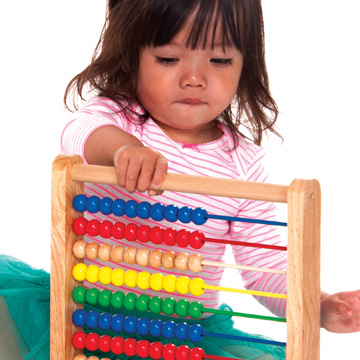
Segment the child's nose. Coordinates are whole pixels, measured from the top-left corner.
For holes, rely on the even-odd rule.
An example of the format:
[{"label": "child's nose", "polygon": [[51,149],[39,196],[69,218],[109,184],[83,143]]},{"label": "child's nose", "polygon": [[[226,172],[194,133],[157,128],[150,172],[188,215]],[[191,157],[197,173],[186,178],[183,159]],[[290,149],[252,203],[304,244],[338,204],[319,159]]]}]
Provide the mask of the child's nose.
[{"label": "child's nose", "polygon": [[205,70],[198,65],[196,66],[192,66],[188,68],[184,69],[182,76],[181,75],[180,85],[182,88],[191,87],[195,87],[206,88],[207,86],[207,81],[206,74]]}]

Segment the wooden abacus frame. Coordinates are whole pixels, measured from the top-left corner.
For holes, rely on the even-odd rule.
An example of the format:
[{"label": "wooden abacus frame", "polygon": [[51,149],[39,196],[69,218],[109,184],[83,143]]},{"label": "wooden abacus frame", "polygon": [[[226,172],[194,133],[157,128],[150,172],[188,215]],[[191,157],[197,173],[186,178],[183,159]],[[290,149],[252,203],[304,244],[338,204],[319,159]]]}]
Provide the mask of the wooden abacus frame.
[{"label": "wooden abacus frame", "polygon": [[[284,203],[288,204],[288,233],[287,308],[287,360],[320,360],[320,214],[321,210],[320,199],[320,184],[315,180],[295,180],[288,186],[193,176],[168,174],[161,190],[229,197]],[[72,221],[80,215],[73,209],[72,201],[75,196],[84,192],[84,182],[111,184],[117,184],[115,170],[111,167],[84,165],[81,157],[60,155],[54,160],[52,169],[51,264],[51,325],[50,356],[51,360],[71,360],[80,352],[71,345],[71,338],[75,330],[72,320],[73,311],[82,306],[72,301],[72,289],[79,284],[72,278],[72,269],[80,260],[75,258],[72,253],[72,245],[79,238],[72,230]]]}]

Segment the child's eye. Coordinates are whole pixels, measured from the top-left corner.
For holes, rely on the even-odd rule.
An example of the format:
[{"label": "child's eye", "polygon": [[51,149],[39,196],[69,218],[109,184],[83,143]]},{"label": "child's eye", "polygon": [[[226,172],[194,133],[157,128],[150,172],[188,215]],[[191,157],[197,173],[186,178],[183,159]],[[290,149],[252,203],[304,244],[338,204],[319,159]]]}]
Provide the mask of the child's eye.
[{"label": "child's eye", "polygon": [[210,60],[210,61],[216,65],[232,65],[232,59],[228,58],[214,58]]},{"label": "child's eye", "polygon": [[171,65],[177,62],[179,60],[175,58],[165,57],[160,57],[156,56],[156,62],[161,64],[170,65]]}]

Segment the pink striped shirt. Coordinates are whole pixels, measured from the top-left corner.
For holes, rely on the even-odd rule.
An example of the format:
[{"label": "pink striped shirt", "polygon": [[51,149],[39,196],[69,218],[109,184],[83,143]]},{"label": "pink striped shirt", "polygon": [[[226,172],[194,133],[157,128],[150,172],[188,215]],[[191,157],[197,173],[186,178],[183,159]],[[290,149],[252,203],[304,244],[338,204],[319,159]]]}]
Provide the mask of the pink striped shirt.
[{"label": "pink striped shirt", "polygon": [[[162,153],[168,161],[169,172],[181,174],[197,175],[263,182],[268,182],[268,177],[263,165],[264,152],[261,148],[245,141],[239,136],[239,146],[233,150],[233,141],[228,127],[223,124],[218,124],[224,135],[219,139],[209,143],[194,145],[174,142],[162,131],[152,119],[147,120],[143,125],[130,123],[119,111],[119,106],[110,99],[94,96],[82,109],[77,112],[64,129],[61,140],[62,152],[69,154],[79,154],[86,160],[84,154],[84,145],[89,135],[97,128],[110,125],[118,127],[136,137],[145,145]],[[118,187],[98,184],[86,184],[86,195],[108,196],[112,198],[134,199],[138,201],[159,202],[165,205],[173,204],[179,207],[188,206],[192,208],[203,207],[210,214],[274,220],[274,204],[264,202],[172,192],[166,192],[162,195],[152,198],[143,193],[130,194]],[[220,220],[209,220],[200,227],[193,224],[172,223],[164,221],[159,224],[152,220],[118,218],[97,213],[95,214],[86,214],[87,218],[105,219],[127,223],[144,224],[151,226],[172,227],[179,230],[184,228],[190,231],[201,230],[208,238],[227,239],[276,245],[282,245],[276,227],[272,226]],[[239,246],[233,246],[232,250],[236,263],[244,265],[286,270],[286,255],[279,251]],[[88,237],[89,241],[106,242],[112,245],[134,246],[139,248],[160,249],[164,251],[186,252],[189,254],[198,253],[206,260],[221,262],[225,253],[226,246],[222,244],[206,243],[200,250],[186,249],[148,243],[130,243],[126,240],[106,239]],[[245,287],[249,289],[267,292],[286,293],[286,276],[250,271],[239,271]],[[219,285],[223,274],[223,268],[206,266],[201,273],[196,274],[186,271],[160,269],[163,274],[185,275],[191,278],[202,277],[207,285]],[[261,297],[259,301],[275,314],[284,317],[286,310],[286,301],[271,298]],[[219,291],[206,290],[200,301],[207,307],[218,308]],[[121,263],[125,270],[145,271],[140,266]],[[200,299],[187,294],[183,296],[175,293],[170,295],[177,299],[184,297],[191,301]],[[170,294],[147,290],[146,294],[166,297]],[[147,266],[146,271],[152,273],[160,271]],[[234,280],[234,287],[241,287],[240,278],[238,284]],[[141,290],[135,288],[130,291],[140,294]],[[87,260],[91,263],[101,264],[100,260],[93,261]],[[135,104],[133,109],[140,111],[139,107]],[[110,284],[108,288],[115,290]]]}]

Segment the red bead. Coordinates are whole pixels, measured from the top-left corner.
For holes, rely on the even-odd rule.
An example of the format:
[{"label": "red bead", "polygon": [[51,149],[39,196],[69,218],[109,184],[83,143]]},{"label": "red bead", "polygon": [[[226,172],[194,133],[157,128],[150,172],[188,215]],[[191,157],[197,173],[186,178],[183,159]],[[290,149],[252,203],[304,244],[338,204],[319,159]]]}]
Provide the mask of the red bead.
[{"label": "red bead", "polygon": [[98,343],[98,347],[100,351],[105,352],[105,353],[110,351],[111,349],[111,343],[112,339],[111,336],[107,335],[103,335],[99,338]]},{"label": "red bead", "polygon": [[85,348],[85,344],[86,334],[87,333],[83,332],[80,331],[73,334],[72,340],[73,346],[77,349],[83,349]]},{"label": "red bead", "polygon": [[73,230],[77,235],[85,235],[86,233],[86,228],[87,220],[81,216],[73,221],[73,226],[72,224]]},{"label": "red bead", "polygon": [[176,241],[175,242],[176,234],[176,230],[172,228],[168,228],[164,230],[163,235],[163,241],[166,245],[171,246],[175,245]]},{"label": "red bead", "polygon": [[164,360],[175,360],[175,354],[177,349],[176,345],[169,343],[165,345],[164,346],[162,352],[162,356]]},{"label": "red bead", "polygon": [[189,237],[189,245],[194,249],[198,249],[202,248],[205,243],[205,235],[201,232],[199,231],[195,231],[191,233]]},{"label": "red bead", "polygon": [[153,359],[156,360],[160,360],[162,357],[162,350],[164,346],[161,342],[154,342],[150,344],[149,352],[149,356]]},{"label": "red bead", "polygon": [[205,352],[202,348],[197,347],[190,350],[189,356],[189,360],[202,360],[204,358]]},{"label": "red bead", "polygon": [[150,357],[149,356],[149,352],[150,342],[146,340],[139,340],[136,346],[136,353],[139,357],[144,358]]},{"label": "red bead", "polygon": [[112,236],[116,239],[121,239],[125,236],[124,235],[125,224],[120,222],[115,222],[117,223],[114,223],[111,230]]},{"label": "red bead", "polygon": [[96,333],[91,333],[87,335],[85,341],[85,346],[88,350],[93,351],[99,350],[98,349],[98,341],[100,337],[101,336]]},{"label": "red bead", "polygon": [[152,229],[148,226],[146,225],[142,225],[138,228],[137,232],[137,236],[138,240],[144,243],[149,241],[149,237],[150,229]]},{"label": "red bead", "polygon": [[93,236],[97,236],[99,233],[99,221],[94,219],[89,221],[88,221],[86,225],[86,233],[89,235]]},{"label": "red bead", "polygon": [[128,356],[135,356],[136,354],[136,350],[137,340],[133,338],[127,338],[129,339],[125,339],[123,346],[123,352]]},{"label": "red bead", "polygon": [[189,355],[190,351],[190,347],[186,345],[179,345],[177,349],[175,354],[176,360],[188,360]]},{"label": "red bead", "polygon": [[189,241],[189,237],[190,233],[188,230],[182,229],[178,231],[176,235],[176,241],[177,245],[184,248],[188,246]]},{"label": "red bead", "polygon": [[163,240],[162,236],[164,229],[158,226],[154,226],[150,231],[149,236],[151,242],[155,244],[161,244]]},{"label": "red bead", "polygon": [[130,224],[126,225],[124,232],[124,236],[126,240],[130,241],[134,241],[137,239],[137,235],[136,235],[138,227],[137,225],[133,223],[128,223]]},{"label": "red bead", "polygon": [[111,340],[110,347],[111,352],[112,352],[117,355],[119,355],[123,353],[123,350],[124,338],[120,337],[121,336],[116,336]]},{"label": "red bead", "polygon": [[111,235],[112,223],[109,221],[106,220],[101,223],[100,222],[99,229],[99,235],[104,238],[109,238]]}]

